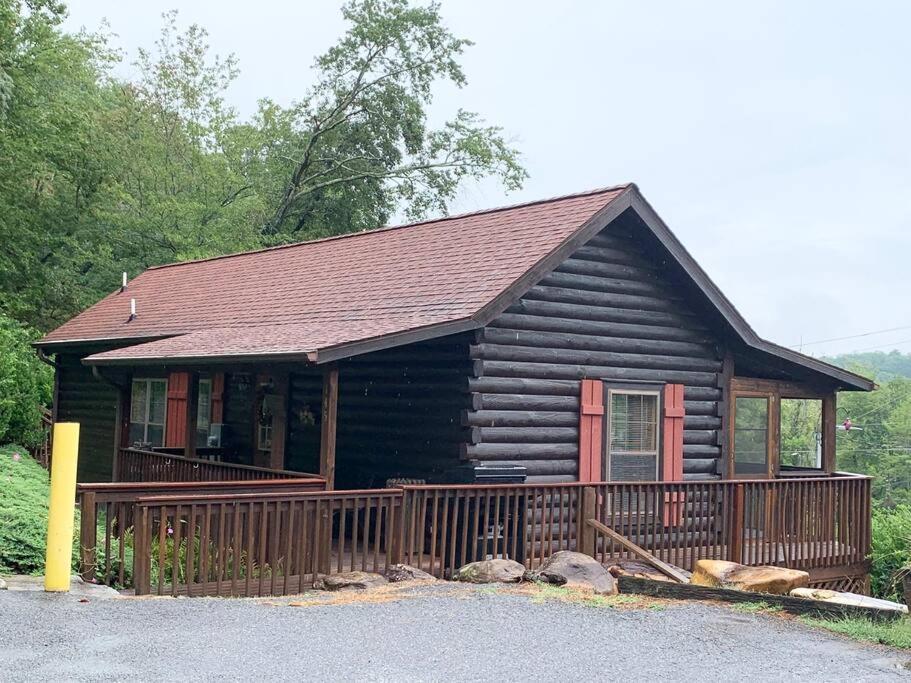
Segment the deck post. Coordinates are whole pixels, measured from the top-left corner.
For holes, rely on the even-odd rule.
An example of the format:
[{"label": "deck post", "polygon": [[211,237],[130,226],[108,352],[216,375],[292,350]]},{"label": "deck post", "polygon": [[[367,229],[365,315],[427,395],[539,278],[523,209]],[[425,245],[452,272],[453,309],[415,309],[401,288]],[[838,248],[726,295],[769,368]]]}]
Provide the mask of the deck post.
[{"label": "deck post", "polygon": [[[93,582],[95,577],[96,561],[97,530],[96,509],[96,493],[89,491],[80,494],[80,575],[85,582]],[[115,453],[115,463],[117,458]]]},{"label": "deck post", "polygon": [[743,538],[745,514],[745,495],[744,484],[738,483],[734,487],[731,535],[729,547],[729,560],[733,562],[741,563],[743,559]]},{"label": "deck post", "polygon": [[321,423],[320,460],[320,474],[326,481],[326,490],[335,489],[336,445],[338,386],[338,365],[332,364],[324,370],[323,382]]},{"label": "deck post", "polygon": [[825,396],[822,400],[822,427],[821,442],[822,460],[821,465],[826,474],[831,475],[836,471],[836,445],[835,441],[836,435],[836,394],[834,392]]},{"label": "deck post", "polygon": [[595,557],[596,553],[596,537],[595,530],[587,521],[596,517],[596,501],[597,495],[594,487],[587,486],[582,489],[582,498],[580,508],[580,518],[577,522],[579,533],[579,552]]},{"label": "deck post", "polygon": [[188,372],[186,408],[186,419],[184,453],[185,457],[190,458],[196,458],[196,442],[198,410],[199,384],[199,374],[196,372]]}]

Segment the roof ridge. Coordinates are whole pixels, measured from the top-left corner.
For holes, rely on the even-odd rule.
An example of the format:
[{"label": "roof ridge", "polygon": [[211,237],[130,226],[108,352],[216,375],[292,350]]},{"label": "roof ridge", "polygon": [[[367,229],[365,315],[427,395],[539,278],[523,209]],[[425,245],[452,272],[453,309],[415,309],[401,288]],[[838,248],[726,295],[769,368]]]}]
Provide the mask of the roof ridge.
[{"label": "roof ridge", "polygon": [[484,209],[392,226],[387,226],[315,239],[208,257],[149,266],[143,272],[188,265],[292,248],[313,244],[334,241],[419,226],[510,210],[610,192],[626,189],[632,186],[631,182],[573,193]]}]

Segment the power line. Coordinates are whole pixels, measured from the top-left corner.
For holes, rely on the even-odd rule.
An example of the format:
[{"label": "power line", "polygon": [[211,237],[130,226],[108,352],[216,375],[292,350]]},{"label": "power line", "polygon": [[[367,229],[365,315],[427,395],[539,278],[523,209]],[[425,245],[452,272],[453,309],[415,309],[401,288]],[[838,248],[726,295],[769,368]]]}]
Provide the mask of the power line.
[{"label": "power line", "polygon": [[874,350],[893,347],[911,342],[911,339],[901,340],[902,341],[893,342],[872,347],[863,348],[861,349],[855,350],[849,353],[857,353]]},{"label": "power line", "polygon": [[798,348],[806,346],[830,342],[847,340],[882,334],[890,332],[901,331],[911,329],[911,325],[905,326],[867,332],[859,334],[834,338],[819,340],[808,342],[802,342],[793,345],[789,348]]}]

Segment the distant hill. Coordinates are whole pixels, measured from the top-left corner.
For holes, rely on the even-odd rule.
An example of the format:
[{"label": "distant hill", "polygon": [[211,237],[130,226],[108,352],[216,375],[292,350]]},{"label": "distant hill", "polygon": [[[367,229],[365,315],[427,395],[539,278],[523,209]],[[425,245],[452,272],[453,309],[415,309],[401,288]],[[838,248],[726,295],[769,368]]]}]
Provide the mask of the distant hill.
[{"label": "distant hill", "polygon": [[907,354],[894,350],[889,352],[878,351],[874,352],[854,353],[841,354],[833,357],[824,357],[822,360],[850,370],[871,376],[881,383],[898,377],[911,378],[911,353]]}]

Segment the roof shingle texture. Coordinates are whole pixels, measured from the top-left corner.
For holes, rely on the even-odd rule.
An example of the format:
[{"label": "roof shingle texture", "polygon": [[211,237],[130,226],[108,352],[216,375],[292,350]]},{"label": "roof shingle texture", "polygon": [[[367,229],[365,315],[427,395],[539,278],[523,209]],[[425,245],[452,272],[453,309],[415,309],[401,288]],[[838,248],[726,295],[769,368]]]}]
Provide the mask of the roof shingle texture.
[{"label": "roof shingle texture", "polygon": [[[169,337],[97,354],[93,359],[174,358],[307,353],[403,331],[469,318],[570,237],[594,215],[624,191],[624,186],[551,200],[253,252],[148,269],[130,282],[126,292],[115,292],[47,335],[41,343],[93,340]],[[129,320],[130,298],[137,299],[137,318]]]}]

